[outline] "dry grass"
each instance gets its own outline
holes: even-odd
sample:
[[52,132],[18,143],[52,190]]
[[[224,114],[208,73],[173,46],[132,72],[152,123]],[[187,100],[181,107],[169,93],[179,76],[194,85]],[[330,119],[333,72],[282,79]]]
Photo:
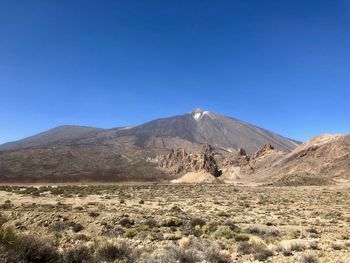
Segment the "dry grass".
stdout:
[[230,185],[185,185],[135,184],[131,185],[41,186],[42,187],[0,186],[0,253],[0,262],[34,262],[31,257],[39,258],[35,262],[86,262],[115,261],[128,262],[252,262],[256,260],[272,262],[350,262],[349,253],[350,212],[348,208],[350,197],[350,188],[346,186],[303,187],[297,188],[275,187],[237,187]]

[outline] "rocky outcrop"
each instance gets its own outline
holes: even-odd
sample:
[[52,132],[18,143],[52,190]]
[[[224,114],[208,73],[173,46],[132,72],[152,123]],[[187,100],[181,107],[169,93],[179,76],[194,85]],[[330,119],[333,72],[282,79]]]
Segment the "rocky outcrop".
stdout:
[[256,159],[260,157],[270,153],[270,152],[274,150],[274,147],[270,144],[272,143],[268,143],[266,144],[262,147],[263,148],[259,150],[253,154],[252,159]]
[[230,166],[241,167],[245,166],[249,164],[250,157],[249,157],[244,149],[240,148],[239,149],[223,159],[222,164],[223,167]]
[[[224,180],[231,181],[235,180],[241,176],[253,174],[257,171],[270,165],[284,153],[274,150],[274,147],[270,144],[263,145],[263,148],[256,152],[251,156],[247,155],[246,151],[241,148],[227,156],[222,158],[209,144],[204,144],[200,153],[188,153],[183,149],[173,149],[166,155],[158,156],[158,166],[172,175],[183,174],[194,172],[206,172],[218,177],[224,172],[223,177],[219,177]],[[222,171],[219,170],[219,165],[222,169]]]
[[249,171],[251,171],[255,172],[266,168],[271,166],[274,162],[287,154],[286,152],[275,150],[274,145],[273,147],[271,143],[267,143],[269,144],[266,144],[259,150],[253,154],[249,161],[249,165],[250,167]]
[[199,153],[193,153],[189,154],[183,149],[172,149],[169,154],[160,156],[158,156],[158,166],[163,169],[172,174],[181,174],[191,172],[195,172],[204,171],[209,173],[217,177],[221,176],[221,172],[218,168],[218,166],[214,157],[215,153],[213,149],[209,144],[205,144],[202,149]]
[[286,155],[287,153],[275,150],[271,143],[266,144],[259,150],[250,156],[247,155],[244,149],[240,149],[223,159],[222,163],[223,175],[221,178],[223,180],[230,183],[235,182],[242,178],[248,178],[250,177],[262,169],[266,169],[266,167],[270,167],[275,161]]

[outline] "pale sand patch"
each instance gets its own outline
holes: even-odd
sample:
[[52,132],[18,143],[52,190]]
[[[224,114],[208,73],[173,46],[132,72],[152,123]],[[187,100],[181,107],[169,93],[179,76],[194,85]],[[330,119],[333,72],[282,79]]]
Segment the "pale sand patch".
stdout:
[[191,172],[187,173],[180,178],[170,181],[173,183],[216,183],[220,182],[216,177],[207,172],[201,171],[203,172]]

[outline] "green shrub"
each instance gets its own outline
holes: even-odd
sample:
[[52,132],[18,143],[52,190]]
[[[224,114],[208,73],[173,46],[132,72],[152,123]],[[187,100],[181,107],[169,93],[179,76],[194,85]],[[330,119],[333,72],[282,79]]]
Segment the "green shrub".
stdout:
[[240,242],[248,241],[250,238],[250,236],[246,234],[245,234],[237,233],[239,234],[235,234],[234,237],[235,241]]
[[220,237],[226,238],[227,239],[231,239],[235,237],[235,233],[227,226],[219,226],[215,232],[215,236]]
[[131,239],[135,237],[138,233],[137,229],[133,228],[129,228],[131,229],[127,229],[124,234],[124,236]]

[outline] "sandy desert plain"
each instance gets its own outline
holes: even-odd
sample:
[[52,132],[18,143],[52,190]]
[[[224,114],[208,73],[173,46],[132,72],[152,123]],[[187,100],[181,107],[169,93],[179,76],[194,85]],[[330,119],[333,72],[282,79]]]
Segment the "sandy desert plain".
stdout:
[[271,187],[266,186],[256,187],[237,186],[226,184],[172,184],[148,183],[150,184],[52,185],[0,185],[0,262],[128,262],[162,262],[166,263],[177,262],[183,263],[200,262],[224,263],[229,262],[333,262],[346,263],[350,262],[350,184],[327,186]]

